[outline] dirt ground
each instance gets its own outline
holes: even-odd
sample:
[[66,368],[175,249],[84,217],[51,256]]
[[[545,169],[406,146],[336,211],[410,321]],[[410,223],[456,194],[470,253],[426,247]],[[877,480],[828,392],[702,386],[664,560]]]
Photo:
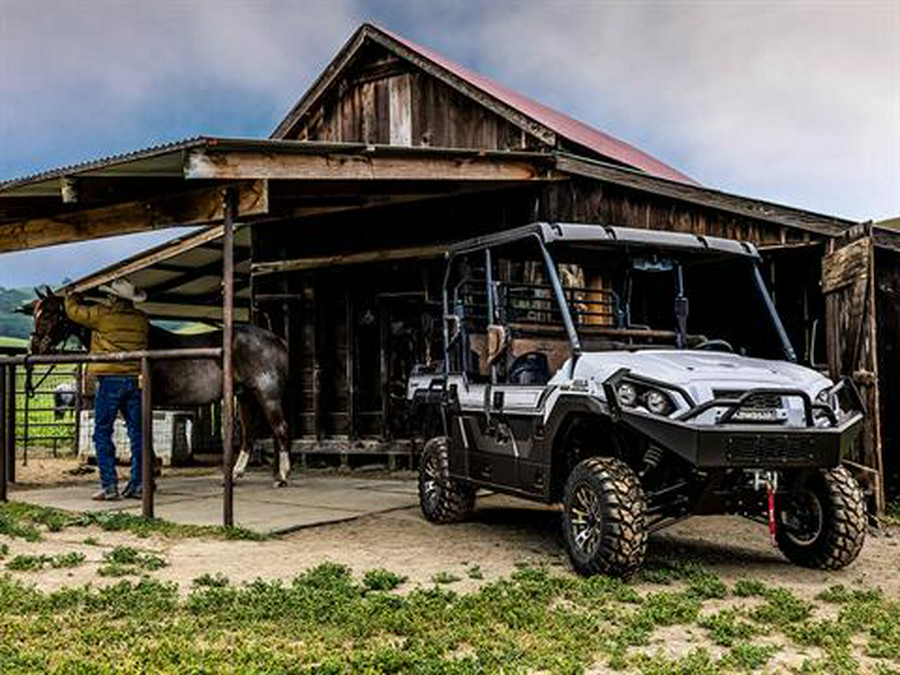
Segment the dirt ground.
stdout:
[[[546,564],[564,573],[571,573],[558,529],[558,511],[500,495],[480,496],[476,513],[466,523],[438,526],[424,521],[417,508],[403,509],[343,523],[313,527],[267,541],[228,541],[213,539],[191,539],[139,538],[128,533],[77,527],[46,535],[42,541],[33,543],[1,537],[10,546],[9,556],[31,553],[52,554],[78,550],[86,555],[87,564],[70,570],[48,570],[28,576],[43,589],[97,581],[96,568],[105,550],[123,544],[163,555],[170,564],[153,576],[175,582],[187,591],[193,579],[205,573],[221,573],[236,583],[261,577],[289,579],[302,570],[326,561],[343,563],[360,573],[380,566],[409,577],[408,585],[429,584],[436,573],[447,572],[463,577],[455,587],[462,592],[484,582],[467,578],[465,569],[478,564],[486,580],[507,576],[521,564]],[[648,561],[680,559],[699,563],[728,583],[744,577],[789,587],[802,597],[811,597],[833,584],[880,586],[888,596],[900,598],[900,529],[884,528],[870,533],[859,559],[847,569],[833,572],[807,570],[790,565],[770,543],[764,527],[739,518],[723,517],[700,517],[687,520],[650,537]],[[85,539],[96,540],[97,544],[84,544]]]

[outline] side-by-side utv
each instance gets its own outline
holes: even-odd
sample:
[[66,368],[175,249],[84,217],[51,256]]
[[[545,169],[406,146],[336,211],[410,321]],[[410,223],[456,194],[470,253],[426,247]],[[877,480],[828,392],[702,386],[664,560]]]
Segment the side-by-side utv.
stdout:
[[695,514],[740,514],[767,524],[778,547],[794,564],[835,570],[855,560],[867,533],[864,494],[840,460],[858,436],[862,423],[861,402],[851,382],[835,383],[816,370],[799,365],[759,269],[760,256],[751,244],[695,235],[592,225],[540,223],[456,244],[448,251],[443,298],[445,355],[442,372],[415,372],[409,382],[408,398],[413,406],[430,406],[442,421],[443,432],[427,441],[421,460],[419,486],[421,509],[427,519],[441,523],[463,519],[473,508],[477,488],[484,488],[562,506],[562,530],[574,568],[584,574],[629,575],[642,564],[648,533]]

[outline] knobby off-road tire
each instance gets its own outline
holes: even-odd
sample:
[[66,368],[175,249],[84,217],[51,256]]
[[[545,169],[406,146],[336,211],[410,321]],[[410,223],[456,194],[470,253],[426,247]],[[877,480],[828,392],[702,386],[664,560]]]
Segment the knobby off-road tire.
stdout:
[[577,572],[584,575],[603,574],[620,577],[630,576],[641,566],[646,552],[647,534],[645,523],[645,501],[642,488],[636,474],[623,462],[614,458],[595,457],[584,460],[575,466],[566,483],[563,500],[563,533],[572,565]]
[[783,554],[793,563],[803,567],[833,570],[843,568],[855,560],[863,545],[867,528],[867,519],[863,493],[856,481],[844,466],[831,469],[814,471],[806,475],[803,482],[793,487],[790,493],[776,500],[777,522],[776,541]]
[[460,521],[470,515],[474,507],[476,491],[474,487],[462,481],[449,477],[449,440],[445,437],[435,437],[427,442],[421,455],[418,484],[420,508],[426,520],[437,523],[448,523]]

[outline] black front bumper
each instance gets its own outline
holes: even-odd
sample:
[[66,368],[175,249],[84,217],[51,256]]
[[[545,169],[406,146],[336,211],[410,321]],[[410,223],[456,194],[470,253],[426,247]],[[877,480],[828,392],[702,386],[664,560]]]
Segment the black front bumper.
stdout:
[[[807,393],[796,390],[758,389],[749,391],[736,399],[719,398],[696,406],[684,390],[677,390],[693,407],[676,418],[663,417],[639,408],[627,408],[617,404],[616,387],[624,378],[662,388],[667,387],[663,383],[636,377],[624,370],[617,373],[603,384],[611,412],[620,422],[640,433],[656,444],[677,454],[693,465],[702,468],[824,468],[837,466],[861,431],[863,419],[862,412],[851,413],[839,420],[830,407],[810,400]],[[737,412],[759,394],[775,394],[802,399],[804,406],[805,427],[793,427],[777,424],[742,423],[733,421]],[[697,424],[694,420],[701,414],[714,408],[724,409],[716,424]],[[834,395],[846,385],[842,382],[830,390]],[[827,426],[817,426],[816,416],[825,420]]]
[[792,468],[815,467],[820,468],[837,466],[860,432],[863,418],[862,414],[856,412],[836,426],[824,427],[777,427],[743,424],[701,425],[658,417],[646,412],[622,410],[620,421],[639,432],[657,444],[675,453],[697,467],[706,468]]

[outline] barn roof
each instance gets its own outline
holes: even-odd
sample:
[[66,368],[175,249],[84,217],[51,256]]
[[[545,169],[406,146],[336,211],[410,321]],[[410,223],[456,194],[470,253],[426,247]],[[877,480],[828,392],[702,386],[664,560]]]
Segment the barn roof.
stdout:
[[636,147],[531,99],[430,49],[416,44],[401,36],[371,24],[364,24],[350,39],[318,79],[273,132],[272,138],[285,138],[303,117],[313,109],[323,95],[348,67],[367,42],[373,42],[431,74],[462,93],[477,99],[502,116],[531,132],[535,124],[547,132],[550,140],[556,135],[601,157],[659,177],[691,184],[698,184],[684,174]]

